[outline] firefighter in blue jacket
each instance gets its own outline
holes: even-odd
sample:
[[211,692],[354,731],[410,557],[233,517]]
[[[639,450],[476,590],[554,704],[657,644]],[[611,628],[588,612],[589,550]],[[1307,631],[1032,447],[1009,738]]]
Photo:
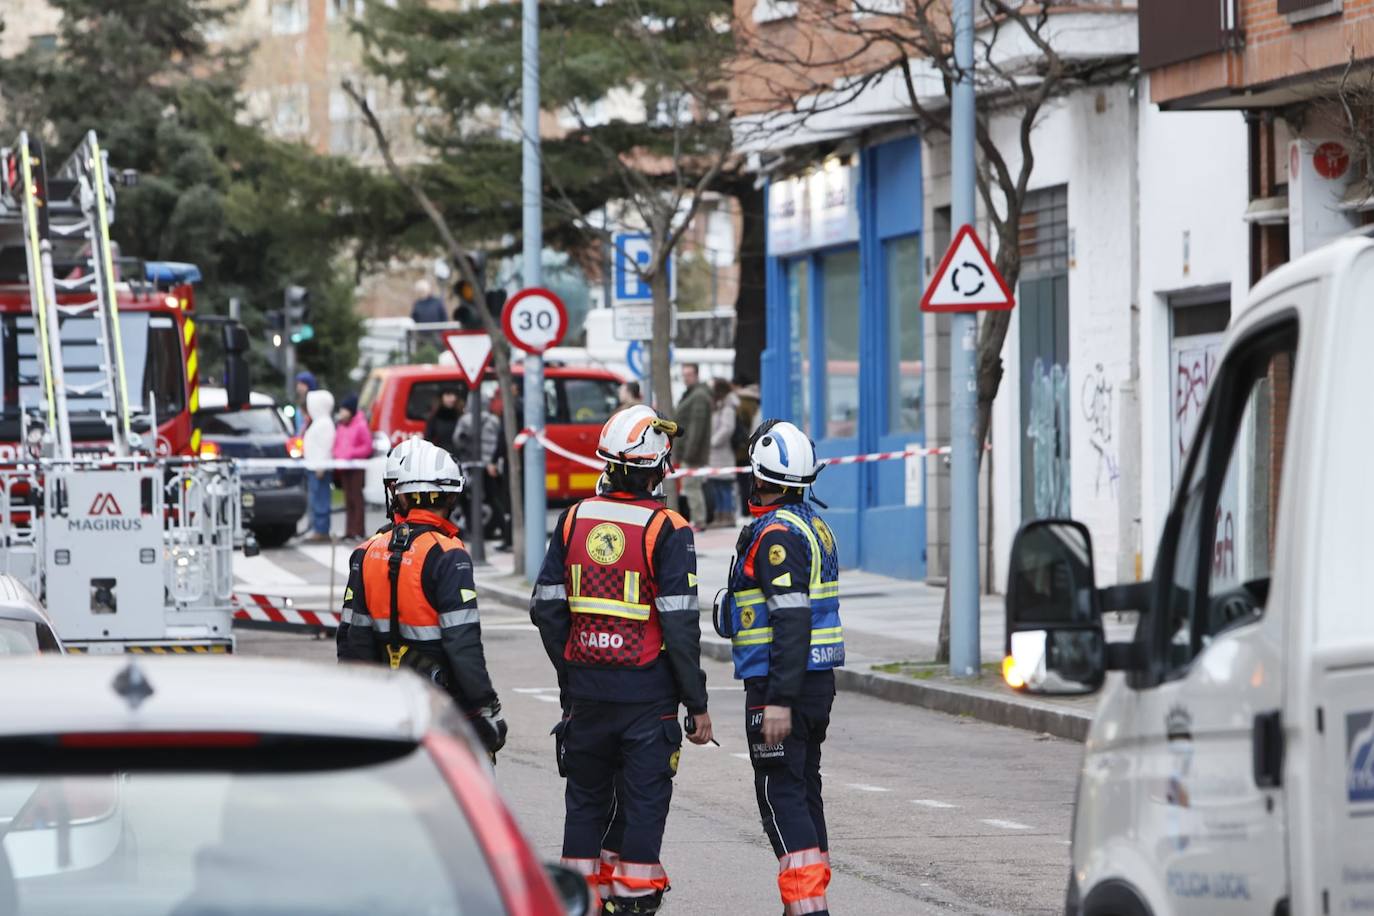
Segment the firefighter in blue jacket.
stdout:
[[731,571],[728,596],[716,612],[716,630],[731,640],[736,679],[745,681],[746,731],[758,805],[764,828],[779,861],[778,883],[785,915],[828,914],[829,850],[821,790],[820,761],[835,692],[834,668],[844,665],[844,646],[839,613],[837,552],[833,533],[806,497],[821,468],[811,439],[791,423],[774,420],[764,423],[750,439],[749,458],[754,481],[750,509],[755,521],[742,530]]
[[658,910],[669,882],[659,855],[684,731],[677,720],[679,704],[685,706],[693,725],[686,737],[700,745],[712,739],[704,675],[700,668],[700,629],[693,533],[683,517],[661,505],[652,495],[671,468],[669,456],[675,425],[644,405],[619,410],[604,425],[596,453],[607,462],[604,487],[562,514],[551,540],[534,589],[530,614],[557,673],[565,716],[555,730],[560,773],[566,777],[563,865],[583,874],[607,914],[651,914]]

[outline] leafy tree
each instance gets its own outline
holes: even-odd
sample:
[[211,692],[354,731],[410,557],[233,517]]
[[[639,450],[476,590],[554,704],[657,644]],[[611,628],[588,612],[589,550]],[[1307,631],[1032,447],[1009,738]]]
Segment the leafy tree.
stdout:
[[[139,171],[139,185],[120,190],[114,235],[123,252],[145,258],[196,262],[205,278],[198,295],[201,312],[223,312],[230,296],[240,297],[249,329],[261,330],[264,310],[279,306],[285,285],[294,283],[311,287],[317,337],[301,349],[301,358],[337,388],[349,384],[345,373],[355,364],[360,327],[353,311],[352,283],[339,256],[353,242],[355,257],[386,248],[378,234],[405,219],[374,178],[342,161],[320,156],[303,147],[270,139],[257,127],[243,123],[238,90],[247,49],[214,47],[205,34],[239,13],[242,0],[49,0],[62,13],[56,50],[32,48],[0,62],[0,116],[6,141],[21,127],[43,138],[51,160],[60,161],[88,129],[96,129],[115,166]],[[258,334],[257,378],[268,379],[265,334]],[[213,356],[215,334],[204,334],[208,357]]]

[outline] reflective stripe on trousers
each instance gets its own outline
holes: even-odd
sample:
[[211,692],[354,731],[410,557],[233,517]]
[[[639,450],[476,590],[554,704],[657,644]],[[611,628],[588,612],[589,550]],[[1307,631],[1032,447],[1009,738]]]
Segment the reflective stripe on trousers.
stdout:
[[646,896],[668,889],[668,877],[660,863],[634,863],[621,860],[616,863],[609,882],[604,888],[607,897],[633,897]]
[[813,848],[786,854],[779,859],[779,870],[778,883],[785,916],[793,916],[823,912],[828,910],[826,891],[830,878],[828,855],[817,848]]

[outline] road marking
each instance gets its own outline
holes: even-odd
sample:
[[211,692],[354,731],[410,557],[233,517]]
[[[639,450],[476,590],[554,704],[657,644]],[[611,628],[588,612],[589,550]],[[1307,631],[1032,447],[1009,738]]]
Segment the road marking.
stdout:
[[952,809],[960,806],[934,799],[914,799],[911,803],[921,806],[934,809]]
[[560,697],[542,694],[534,694],[533,698],[537,700],[556,704],[560,702],[559,698]]
[[339,542],[334,548],[327,544],[304,544],[295,548],[297,552],[328,570],[332,568],[338,573],[346,577],[349,572],[349,563],[351,555],[357,544],[350,542]]
[[513,688],[514,692],[524,694],[535,694],[551,692],[556,692],[560,689],[557,687],[535,687],[533,688]]
[[749,753],[746,752],[742,753],[732,753],[731,756],[735,757],[742,760],[749,761],[751,758]]
[[234,558],[234,570],[236,579],[252,586],[251,590],[266,594],[275,585],[302,586],[312,584],[306,579],[287,569],[264,554],[260,554],[254,557],[245,557],[241,555]]
[[1007,830],[1030,830],[1034,829],[1032,826],[1009,820],[995,819],[980,819],[980,822],[989,826]]
[[847,784],[849,788],[859,791],[877,793],[881,793],[891,791],[883,787],[866,784]]

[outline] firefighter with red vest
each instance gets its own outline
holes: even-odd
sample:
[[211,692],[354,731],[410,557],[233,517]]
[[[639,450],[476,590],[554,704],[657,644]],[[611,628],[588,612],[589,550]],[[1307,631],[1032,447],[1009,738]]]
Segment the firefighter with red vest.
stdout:
[[407,666],[449,692],[463,711],[492,756],[504,745],[507,729],[485,662],[471,558],[449,517],[466,485],[462,471],[446,451],[421,441],[401,464],[394,491],[398,510],[404,515],[387,536],[369,540],[361,567],[362,590],[355,595],[348,641],[350,655],[387,663],[393,670]]
[[603,492],[577,503],[560,517],[533,592],[531,615],[558,676],[565,717],[555,729],[560,774],[566,777],[563,865],[584,875],[607,914],[650,914],[656,912],[669,885],[660,852],[684,730],[677,717],[679,705],[686,705],[689,740],[702,745],[713,739],[703,672],[700,667],[700,623],[693,535],[687,521],[652,497],[670,470],[671,438],[678,428],[645,405],[636,405],[617,412],[603,426],[596,454],[607,462]]
[[716,610],[715,623],[718,634],[731,640],[735,675],[745,686],[746,735],[755,776],[756,798],[765,831],[779,861],[778,884],[785,915],[828,914],[829,848],[821,789],[820,762],[835,693],[834,669],[844,664],[844,646],[839,610],[838,559],[833,532],[806,498],[821,468],[812,441],[792,423],[770,420],[759,427],[747,448],[754,482],[749,508],[755,520],[741,532],[726,599]]

